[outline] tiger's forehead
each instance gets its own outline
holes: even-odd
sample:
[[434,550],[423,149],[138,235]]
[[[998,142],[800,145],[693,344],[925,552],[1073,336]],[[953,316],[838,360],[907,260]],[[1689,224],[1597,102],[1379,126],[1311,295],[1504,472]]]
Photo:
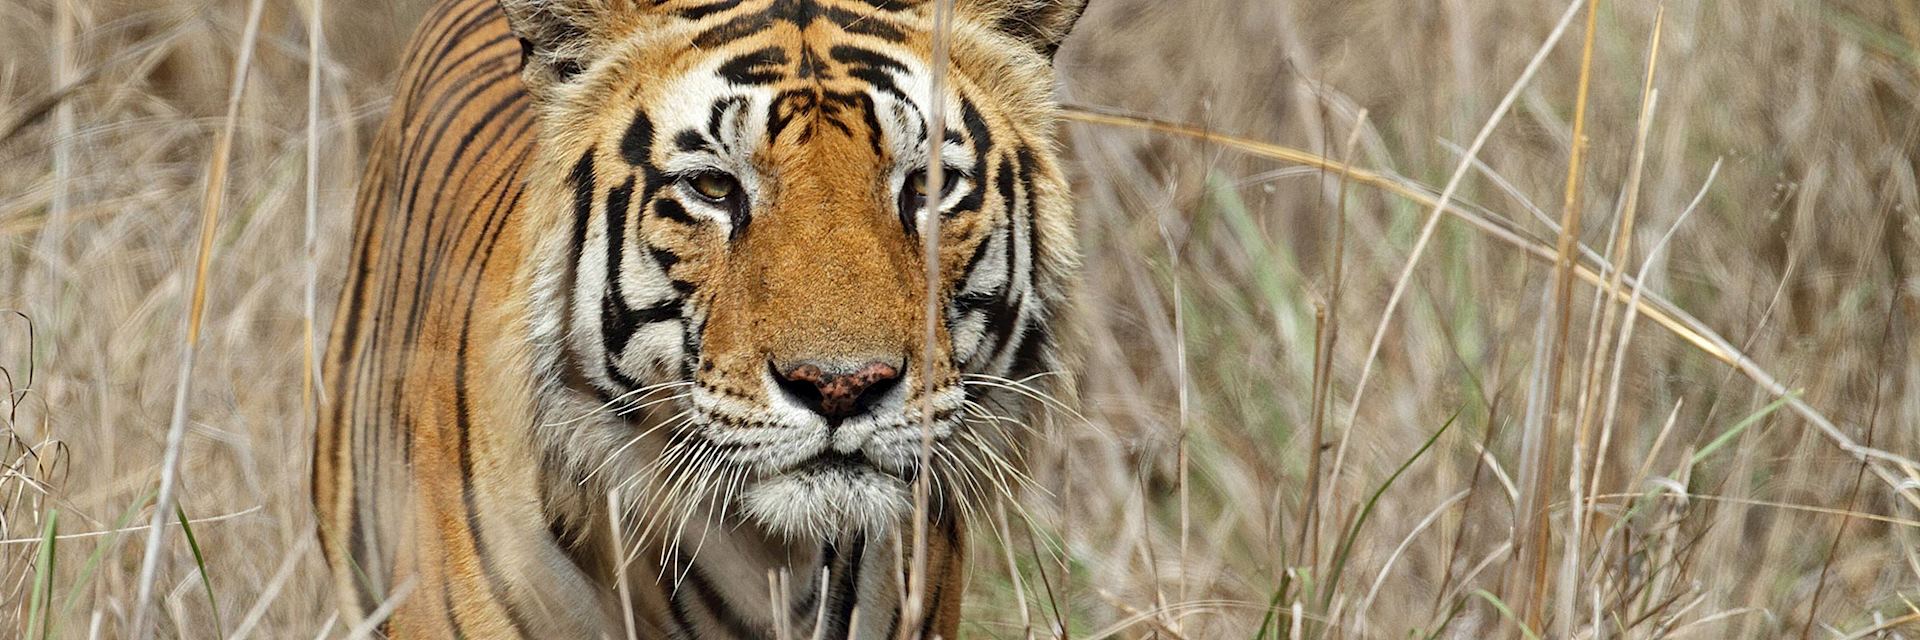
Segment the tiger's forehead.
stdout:
[[819,28],[831,28],[849,35],[868,37],[896,43],[907,43],[915,28],[907,24],[919,18],[915,12],[928,0],[722,0],[678,3],[686,5],[674,10],[680,17],[709,25],[693,39],[693,46],[704,49],[724,46],[735,41],[761,35],[772,30],[788,29],[803,32]]
[[[828,129],[865,141],[876,157],[896,159],[922,155],[931,87],[923,16],[911,11],[921,3],[896,0],[733,0],[690,4],[676,11],[691,23],[678,72],[639,89],[663,139],[673,140],[668,149],[738,156],[763,146],[804,145]],[[950,114],[961,113],[962,101],[951,81],[943,99]]]

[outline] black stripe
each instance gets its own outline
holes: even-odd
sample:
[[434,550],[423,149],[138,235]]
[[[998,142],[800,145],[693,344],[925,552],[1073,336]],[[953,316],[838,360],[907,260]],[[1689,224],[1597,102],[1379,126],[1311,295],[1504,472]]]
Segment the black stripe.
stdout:
[[876,159],[884,160],[888,158],[888,154],[883,147],[882,140],[882,128],[877,116],[877,106],[870,95],[863,93],[855,93],[857,110],[861,113],[864,127],[869,146]]
[[875,9],[884,11],[895,12],[906,9],[916,7],[924,3],[926,0],[856,0]]
[[[982,352],[989,358],[989,362],[1006,348],[1010,342],[1017,338],[1015,328],[1025,290],[1017,287],[1018,267],[1023,263],[1017,260],[1020,255],[1019,238],[1014,217],[1021,215],[1020,211],[1010,209],[1005,258],[1009,280],[1000,304],[988,307],[987,335],[993,337],[993,347]],[[1034,196],[1033,175],[1033,155],[1030,149],[1023,146],[1016,150],[1016,161],[1020,188],[1025,197],[1020,207],[1027,213],[1026,220],[1031,231],[1031,213]],[[1027,283],[1031,287],[1031,277]]]
[[698,221],[687,212],[684,206],[674,199],[663,198],[657,201],[653,206],[655,214],[662,218],[687,225],[697,225]]
[[811,46],[801,46],[801,57],[796,76],[801,79],[811,79],[825,75],[826,66],[816,50]]
[[[575,187],[574,222],[570,247],[573,253],[572,262],[576,271],[584,256],[586,230],[590,222],[593,175],[593,157],[597,151],[590,147],[578,160],[568,176],[569,183]],[[571,291],[578,282],[570,281],[565,284]]]
[[1025,253],[1028,258],[1027,270],[1029,287],[1036,286],[1037,263],[1044,250],[1040,228],[1037,223],[1038,210],[1040,205],[1039,198],[1032,175],[1033,166],[1037,161],[1028,148],[1022,146],[1021,151],[1027,155],[1028,161],[1026,167],[1027,171],[1023,177],[1027,198],[1022,211],[1027,221],[1028,239]]
[[671,269],[681,261],[681,257],[667,249],[649,244],[646,248],[651,258],[659,265],[660,271],[671,279]]
[[[1015,188],[1015,177],[1011,168],[1016,162],[1012,159],[1007,159],[1003,159],[994,172],[994,185],[1001,199],[1000,208],[1007,212],[1007,219],[1010,227],[1018,203]],[[1009,264],[1007,268],[1011,269],[1013,265]]]
[[778,81],[781,77],[781,67],[787,64],[788,60],[785,50],[779,47],[768,47],[734,57],[721,65],[717,73],[731,84],[746,86],[757,86],[769,84]]
[[[451,590],[443,589],[441,593],[442,605],[451,629],[456,640],[464,640],[468,635],[459,619],[459,617],[451,599]],[[443,573],[449,572],[450,568],[443,561],[442,566]],[[391,616],[382,626],[392,623]],[[392,637],[390,633],[385,637]]]
[[834,7],[827,7],[823,13],[826,17],[837,24],[845,31],[850,34],[872,37],[895,43],[900,43],[906,41],[906,32],[888,20],[874,16],[866,15]]
[[[691,318],[688,322],[682,323],[681,342],[682,350],[680,366],[681,378],[691,378],[695,366],[700,358],[700,332],[704,330],[704,321],[698,325]],[[675,281],[677,287],[679,282]]]
[[768,636],[767,630],[757,627],[741,617],[718,590],[713,587],[699,567],[688,559],[689,565],[686,579],[691,585],[700,605],[734,638],[763,638]]
[[[465,310],[454,357],[455,426],[460,467],[461,490],[468,533],[492,599],[501,604],[518,634],[529,638],[529,626],[506,596],[502,578],[482,534],[474,486],[470,436],[473,420],[468,389],[468,362],[471,355],[471,331],[481,297],[477,291],[481,279],[491,263],[492,251],[499,237],[497,225],[504,225],[517,207],[495,208],[483,223],[480,244],[467,256],[461,284],[452,294],[466,298]],[[517,194],[512,200],[518,202]]]
[[692,42],[695,49],[714,49],[736,40],[755,35],[771,27],[773,21],[763,12],[737,17],[698,34]]
[[573,248],[575,255],[574,260],[577,265],[582,259],[585,247],[585,234],[590,221],[595,186],[594,163],[595,148],[589,148],[576,162],[569,175],[568,181],[574,188],[574,223]]
[[1019,338],[1020,342],[1016,350],[1011,366],[1010,374],[1017,376],[1031,375],[1043,371],[1046,364],[1043,359],[1052,342],[1052,335],[1049,326],[1049,318],[1045,311],[1037,313],[1028,326],[1027,330]]
[[703,135],[695,129],[685,129],[674,136],[675,147],[680,151],[688,153],[703,152],[711,153],[712,149]]
[[606,221],[606,278],[607,290],[602,299],[601,332],[608,368],[613,370],[635,328],[624,292],[623,278],[627,213],[637,179],[631,176],[624,183],[610,190],[607,197]]
[[[935,586],[923,609],[926,613],[921,620],[920,638],[935,638],[934,626],[938,621],[941,604],[946,596],[946,581],[932,574],[932,570],[930,566],[927,583]],[[937,517],[934,521],[939,525],[947,544],[946,560],[942,565],[942,576],[954,570],[955,557],[960,548],[957,520],[949,517]]]
[[[852,630],[850,626],[853,611],[858,605],[858,586],[865,553],[866,541],[864,536],[854,536],[846,557],[846,566],[836,573],[832,590],[827,596],[825,606],[829,608],[824,621],[825,631],[822,638],[847,638]],[[831,557],[834,547],[830,542],[823,550],[823,559]]]
[[680,596],[680,592],[676,590],[667,594],[669,613],[677,632],[676,636],[686,638],[697,638],[697,628],[694,623],[692,613],[687,609],[686,604]]
[[822,5],[816,0],[774,0],[767,8],[759,12],[740,16],[698,34],[693,40],[694,47],[701,49],[715,48],[742,38],[756,35],[778,23],[789,23],[802,32],[819,19],[829,20],[849,34],[873,37],[897,43],[906,41],[906,31],[887,17]]
[[846,73],[850,76],[864,81],[882,91],[895,96],[906,102],[912,101],[899,89],[894,79],[894,73],[903,73],[907,70],[903,64],[891,57],[871,49],[852,45],[840,44],[830,48],[828,53],[831,57],[847,66]]
[[[770,104],[768,110],[768,132],[766,138],[771,141],[778,141],[783,135],[788,127],[803,115],[813,113],[818,107],[819,97],[814,90],[786,90],[777,94]],[[812,136],[803,122],[799,141],[804,143]]]
[[[814,618],[818,599],[826,591],[817,578],[809,578],[801,581],[805,588],[803,594],[790,605],[789,618],[805,620]],[[823,545],[818,567],[830,567],[835,563],[834,550],[831,545]]]
[[680,16],[688,20],[698,21],[714,14],[732,10],[740,4],[741,0],[725,0],[720,2],[683,9],[678,12]]
[[[964,291],[955,297],[954,303],[959,310],[963,312],[980,308],[1003,297],[1011,285],[1011,265],[1008,265],[1009,281],[983,291]],[[979,269],[979,264],[983,261],[992,245],[993,238],[990,237],[979,242],[969,257],[965,271],[967,279]]]
[[651,152],[655,134],[653,124],[644,110],[636,110],[635,115],[623,135],[620,146],[622,158],[630,165],[651,167]]
[[[440,147],[457,118],[442,116],[430,133],[413,138],[399,151],[396,165],[399,185],[392,201],[380,204],[390,209],[383,236],[381,297],[376,306],[387,316],[374,324],[371,340],[377,350],[373,371],[393,379],[406,379],[410,374],[414,349],[430,282],[424,277],[429,264],[439,261],[431,240],[435,227],[431,214],[439,205],[444,188],[435,188],[428,207],[421,207],[418,201],[423,191],[448,184],[447,176],[435,173],[431,182],[422,175],[433,169],[446,170],[454,164],[435,164]],[[430,114],[443,114],[480,98],[490,87],[510,74],[483,74],[465,86],[466,91],[442,93],[425,111]],[[375,384],[371,406],[381,414],[377,422],[400,425],[404,409],[397,385]],[[411,460],[411,440],[406,429],[383,432],[390,441],[369,449],[369,464],[378,465],[382,452],[398,447],[406,459]],[[508,103],[524,95],[513,91],[501,104]],[[425,222],[416,225],[415,214],[426,216]],[[406,277],[411,264],[411,278]]]
[[722,128],[722,121],[727,113],[737,107],[744,107],[747,103],[747,99],[743,96],[730,96],[714,102],[710,108],[707,125],[707,133],[712,139],[720,141],[722,146],[731,152],[731,147],[727,143],[728,136],[724,135]]
[[[971,140],[975,161],[971,176],[984,177],[993,149],[993,137],[987,124],[974,103],[963,96],[960,100],[962,111],[962,120]],[[983,205],[985,195],[984,189],[972,188],[957,202],[950,215],[977,210]]]
[[681,320],[684,304],[681,300],[675,299],[662,302],[637,310],[630,310],[627,314],[630,321],[635,324],[648,324]]

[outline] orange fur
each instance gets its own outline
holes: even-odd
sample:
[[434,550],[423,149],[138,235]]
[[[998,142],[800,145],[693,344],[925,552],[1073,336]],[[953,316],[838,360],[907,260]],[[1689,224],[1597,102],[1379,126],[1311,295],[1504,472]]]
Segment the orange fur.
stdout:
[[[941,243],[935,345],[924,345],[928,302],[918,224],[900,211],[922,141],[904,136],[921,115],[909,90],[881,91],[876,83],[915,83],[931,52],[926,3],[893,9],[863,0],[782,0],[630,2],[504,0],[446,0],[419,29],[358,198],[353,260],[325,363],[327,391],[312,476],[321,535],[344,608],[356,618],[405,593],[385,631],[393,637],[589,637],[620,632],[616,558],[643,549],[629,579],[643,635],[750,636],[809,616],[767,613],[764,580],[757,600],[743,600],[766,570],[841,571],[847,586],[809,588],[819,578],[795,574],[796,594],[869,605],[853,635],[956,636],[965,572],[964,486],[1018,471],[968,467],[967,447],[1017,447],[1017,435],[972,433],[959,404],[942,411],[942,454],[925,473],[941,492],[929,521],[932,612],[919,629],[903,626],[881,557],[905,523],[842,503],[843,517],[808,513],[807,496],[897,492],[909,476],[881,445],[834,442],[805,452],[853,451],[873,467],[793,485],[798,504],[771,502],[796,528],[728,511],[733,495],[795,473],[776,463],[715,461],[746,454],[712,443],[767,434],[777,446],[848,433],[797,409],[768,378],[797,363],[898,362],[903,388],[863,425],[898,437],[935,398],[918,395],[927,375],[941,392],[976,406],[987,394],[964,388],[964,374],[1027,375],[1056,366],[1051,330],[1077,270],[1065,184],[1053,155],[1049,57],[1083,3],[1052,0],[962,0],[953,38],[949,127],[965,132],[952,146],[964,156],[951,210],[934,220]],[[726,164],[740,199],[700,203],[687,191],[688,157]],[[653,129],[707,113],[706,92],[747,91],[746,105],[729,112],[716,100],[706,155],[695,153],[701,133]],[[611,409],[654,396],[643,384],[695,386],[716,409],[682,397],[630,415]],[[690,526],[732,555],[715,561],[681,547]],[[630,517],[643,539],[608,528],[611,516]],[[687,596],[682,580],[720,596]],[[696,83],[713,72],[734,80],[724,85]],[[609,514],[609,493],[632,500]],[[708,471],[654,470],[664,462]]]

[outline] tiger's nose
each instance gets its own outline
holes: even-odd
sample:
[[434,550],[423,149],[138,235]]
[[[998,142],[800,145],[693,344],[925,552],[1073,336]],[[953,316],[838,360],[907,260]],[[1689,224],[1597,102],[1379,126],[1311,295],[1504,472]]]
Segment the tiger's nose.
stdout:
[[783,370],[769,362],[773,377],[784,392],[799,403],[833,423],[864,413],[870,406],[898,384],[901,377],[901,368],[885,362],[873,361],[852,369],[838,368],[820,364],[804,362]]

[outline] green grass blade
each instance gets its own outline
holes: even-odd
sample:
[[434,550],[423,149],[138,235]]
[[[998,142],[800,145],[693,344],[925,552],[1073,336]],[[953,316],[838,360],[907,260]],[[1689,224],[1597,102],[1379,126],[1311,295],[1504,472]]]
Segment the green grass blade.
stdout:
[[36,575],[30,599],[28,638],[47,638],[49,634],[51,607],[50,599],[53,586],[58,513],[58,509],[49,509],[42,533],[40,548],[36,565]]
[[1431,435],[1412,456],[1406,460],[1370,495],[1337,551],[1325,582],[1329,586],[1326,595],[1322,597],[1321,608],[1323,612],[1329,604],[1335,590],[1333,586],[1341,579],[1347,560],[1361,530],[1376,507],[1379,500],[1409,468],[1425,454],[1458,420],[1460,414],[1456,412],[1442,427]]
[[1270,632],[1275,633],[1279,632],[1273,626],[1278,614],[1281,603],[1290,590],[1292,579],[1292,571],[1284,572],[1279,586],[1274,591],[1268,602],[1261,626],[1254,637],[1259,640],[1264,640],[1269,637]]
[[129,526],[142,509],[149,505],[157,493],[157,489],[150,489],[141,498],[130,504],[113,525],[114,532],[104,537],[96,546],[77,574],[62,604],[59,619],[70,619],[74,606],[82,600],[83,590],[91,583],[91,579],[108,549],[115,547],[125,534]]
[[183,508],[175,504],[176,516],[182,528],[198,568],[203,586],[208,599],[214,622],[214,628],[218,630],[224,628],[221,622],[216,599],[202,551]]
[[1753,414],[1748,416],[1720,435],[1693,455],[1689,461],[1689,466],[1697,465],[1715,452],[1723,447],[1744,431],[1784,406],[1799,395],[1798,390],[1782,397]]
[[1527,626],[1522,620],[1517,617],[1510,607],[1495,595],[1483,589],[1477,589],[1474,594],[1490,603],[1508,620],[1517,626],[1527,640],[1540,640],[1539,634]]

